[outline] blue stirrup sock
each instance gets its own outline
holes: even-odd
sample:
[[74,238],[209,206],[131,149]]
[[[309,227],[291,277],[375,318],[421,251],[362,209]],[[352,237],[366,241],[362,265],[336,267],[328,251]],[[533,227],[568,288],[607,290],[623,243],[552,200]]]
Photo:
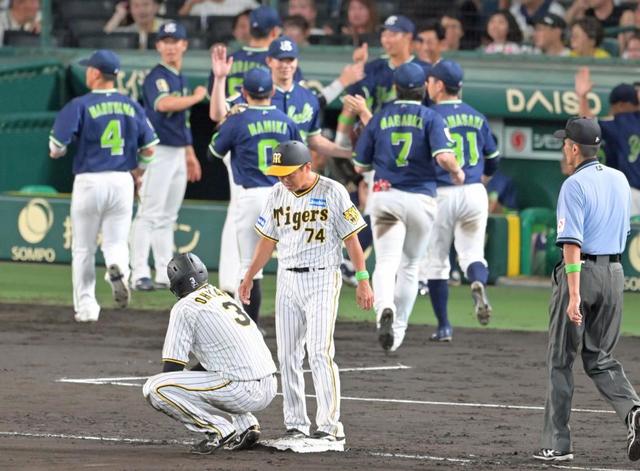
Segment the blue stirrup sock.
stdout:
[[475,281],[480,281],[483,285],[487,286],[488,276],[489,272],[487,267],[481,262],[474,262],[468,266],[466,275],[469,282],[473,283]]
[[439,328],[450,327],[447,310],[448,296],[449,292],[448,287],[448,280],[428,280],[429,295],[434,312],[437,319]]

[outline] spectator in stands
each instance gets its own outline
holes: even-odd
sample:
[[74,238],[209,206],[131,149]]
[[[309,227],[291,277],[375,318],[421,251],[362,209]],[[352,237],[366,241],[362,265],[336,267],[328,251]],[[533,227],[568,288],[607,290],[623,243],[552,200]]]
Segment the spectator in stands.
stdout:
[[576,20],[586,17],[592,17],[598,20],[602,28],[615,27],[619,25],[621,17],[625,10],[629,9],[629,6],[623,3],[616,5],[613,0],[575,0],[566,13],[565,18],[567,22],[572,23]]
[[179,10],[179,15],[184,16],[188,15],[205,17],[208,16],[232,16],[237,15],[247,9],[252,9],[260,6],[256,0],[186,0]]
[[634,34],[640,32],[640,3],[633,9],[625,10],[620,19],[619,27],[624,30],[618,34],[618,42],[619,50],[621,53],[626,50],[628,42]]
[[460,49],[461,44],[461,40],[464,36],[464,32],[461,20],[456,12],[447,12],[441,19],[440,22],[445,32],[445,37],[441,44],[442,51],[456,51]]
[[377,8],[374,0],[349,0],[347,4],[347,24],[341,28],[341,33],[352,37],[354,46],[359,46],[364,42],[378,42],[378,30],[377,32],[379,18],[378,17]]
[[294,16],[289,16],[283,19],[283,34],[292,38],[297,45],[302,46],[310,45],[308,40],[310,33],[310,29],[309,24],[303,16],[299,15],[292,15]]
[[[114,14],[104,27],[105,33],[118,32],[133,32],[139,34],[139,49],[147,49],[148,35],[156,32],[165,21],[164,19],[158,16],[161,0],[130,0],[127,2],[120,2],[116,5]],[[130,13],[133,23],[125,26],[123,24]]]
[[545,55],[569,57],[571,51],[565,45],[563,38],[564,32],[566,28],[566,23],[563,18],[551,12],[536,20],[534,34],[533,38],[536,49]]
[[417,28],[417,36],[414,42],[414,49],[419,59],[432,65],[434,65],[441,60],[442,45],[445,35],[444,27],[436,20],[432,20]]
[[0,13],[0,45],[3,45],[4,31],[23,31],[40,34],[40,18],[41,14],[40,9],[40,0],[13,0],[10,4],[9,9]]
[[310,35],[317,36],[321,36],[333,33],[332,29],[327,25],[323,27],[319,27],[316,25],[317,15],[317,8],[314,0],[289,0],[288,15],[290,16],[299,15],[305,18],[309,25]]
[[593,17],[585,17],[572,23],[570,41],[571,50],[570,57],[583,57],[606,58],[610,57],[609,53],[599,47],[603,39],[604,35],[602,27],[597,19]]
[[234,39],[243,45],[247,45],[249,42],[251,37],[250,32],[250,22],[249,17],[252,9],[246,9],[234,17],[232,25],[232,32]]
[[626,46],[622,54],[622,59],[633,60],[640,60],[640,34],[636,33],[626,42]]
[[521,46],[522,38],[522,33],[513,15],[507,10],[500,10],[491,15],[487,23],[486,34],[490,38],[490,43],[484,47],[484,52],[492,54],[494,53],[507,54],[519,54],[523,52],[523,47]]
[[565,9],[556,0],[514,0],[511,4],[510,11],[516,20],[522,32],[525,41],[531,41],[534,31],[534,25],[549,12],[561,17],[565,16]]

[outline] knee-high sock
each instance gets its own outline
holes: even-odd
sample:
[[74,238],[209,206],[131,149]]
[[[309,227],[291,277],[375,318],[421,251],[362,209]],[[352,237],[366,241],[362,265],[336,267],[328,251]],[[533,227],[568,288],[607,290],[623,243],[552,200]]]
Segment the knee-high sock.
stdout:
[[250,295],[251,304],[243,304],[243,308],[252,320],[257,323],[259,316],[262,296],[261,285],[261,280],[257,279],[253,279],[253,286]]
[[437,319],[439,328],[450,327],[447,311],[448,295],[448,280],[428,280],[429,295],[434,312]]
[[473,262],[468,266],[466,275],[468,280],[472,283],[475,281],[479,281],[484,285],[486,285],[488,280],[488,268],[481,262]]

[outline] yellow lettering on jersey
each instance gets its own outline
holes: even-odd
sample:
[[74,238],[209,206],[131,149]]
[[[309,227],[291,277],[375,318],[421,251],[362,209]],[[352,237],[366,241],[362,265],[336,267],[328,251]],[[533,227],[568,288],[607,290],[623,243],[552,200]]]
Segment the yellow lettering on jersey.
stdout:
[[97,103],[89,107],[88,109],[90,116],[94,119],[98,118],[105,115],[125,115],[133,117],[135,116],[135,110],[133,106],[127,103],[112,101],[114,102],[103,102]]
[[406,114],[400,115],[396,114],[381,118],[380,127],[383,130],[388,128],[397,127],[414,127],[422,129],[423,125],[423,120],[420,116]]
[[290,207],[284,208],[280,207],[273,210],[273,217],[275,220],[278,227],[282,225],[287,226],[292,224],[292,229],[297,231],[302,227],[302,223],[308,222],[327,221],[329,216],[329,209],[315,210],[310,210],[298,211],[291,213]]
[[450,115],[446,117],[446,122],[449,128],[454,128],[463,126],[468,127],[472,127],[479,130],[483,127],[484,121],[482,117],[474,115],[468,114],[456,114],[454,115]]

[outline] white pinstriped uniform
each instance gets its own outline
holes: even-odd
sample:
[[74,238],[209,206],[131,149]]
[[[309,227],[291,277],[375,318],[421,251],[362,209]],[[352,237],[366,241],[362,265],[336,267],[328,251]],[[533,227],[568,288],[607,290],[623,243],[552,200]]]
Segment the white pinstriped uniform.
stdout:
[[[190,351],[207,371],[182,371],[158,374],[150,378],[143,387],[143,393],[152,406],[184,424],[190,431],[216,433],[224,437],[235,431],[241,433],[258,422],[252,413],[266,408],[276,394],[277,382],[274,375],[276,368],[269,351],[256,325],[233,299],[220,290],[210,285],[206,285],[177,302],[172,310],[163,350],[163,360],[187,365]],[[231,415],[231,422],[218,414],[218,410]]]
[[[345,434],[340,419],[340,387],[339,370],[333,359],[335,351],[333,336],[342,281],[339,267],[342,260],[342,241],[367,226],[360,213],[353,205],[345,188],[333,180],[318,176],[312,187],[300,193],[289,192],[280,182],[274,186],[255,228],[261,236],[276,241],[279,262],[276,297],[276,332],[283,393],[284,422],[287,429],[297,429],[309,435],[310,423],[306,408],[304,379],[302,368],[306,344],[317,400],[316,422],[317,430],[341,437]],[[289,268],[311,268],[308,272],[293,272]]]

